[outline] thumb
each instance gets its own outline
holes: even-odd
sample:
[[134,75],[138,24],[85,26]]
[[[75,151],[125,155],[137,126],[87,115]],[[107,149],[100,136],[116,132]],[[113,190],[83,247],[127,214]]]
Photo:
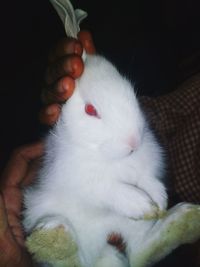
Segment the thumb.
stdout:
[[4,235],[8,227],[7,215],[6,213],[4,201],[1,192],[0,194],[0,238]]

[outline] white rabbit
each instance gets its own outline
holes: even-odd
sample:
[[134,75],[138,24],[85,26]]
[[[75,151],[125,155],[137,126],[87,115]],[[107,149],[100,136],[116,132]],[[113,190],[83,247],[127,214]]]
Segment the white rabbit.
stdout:
[[[24,228],[28,232],[37,227],[53,228],[61,224],[65,226],[66,231],[70,231],[77,243],[79,256],[82,266],[89,267],[114,267],[134,266],[134,259],[147,245],[153,237],[149,233],[155,223],[155,219],[167,206],[167,197],[166,188],[162,180],[164,172],[163,152],[151,131],[136,98],[133,87],[116,69],[111,63],[101,56],[87,56],[85,63],[85,69],[83,75],[76,82],[76,89],[71,98],[63,105],[60,119],[48,135],[45,142],[46,148],[42,166],[35,184],[30,187],[25,193]],[[113,232],[121,233],[126,243],[126,256],[122,255],[113,247],[107,244],[107,236]],[[155,233],[159,235],[159,227]],[[142,220],[146,217],[151,220]]]

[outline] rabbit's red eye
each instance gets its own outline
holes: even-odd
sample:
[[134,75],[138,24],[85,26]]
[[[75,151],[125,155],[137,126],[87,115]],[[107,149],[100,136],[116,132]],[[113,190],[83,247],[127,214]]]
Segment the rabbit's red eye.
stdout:
[[92,104],[86,104],[85,107],[85,111],[88,115],[93,116],[99,118],[99,116],[95,108]]

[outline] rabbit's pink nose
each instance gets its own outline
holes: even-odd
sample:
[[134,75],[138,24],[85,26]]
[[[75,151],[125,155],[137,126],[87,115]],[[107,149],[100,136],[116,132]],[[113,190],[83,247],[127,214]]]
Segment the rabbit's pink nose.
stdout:
[[135,137],[136,136],[132,136],[130,137],[129,137],[127,141],[129,141],[127,143],[129,147],[130,147],[132,152],[136,150],[138,148],[140,141],[139,143],[139,138]]

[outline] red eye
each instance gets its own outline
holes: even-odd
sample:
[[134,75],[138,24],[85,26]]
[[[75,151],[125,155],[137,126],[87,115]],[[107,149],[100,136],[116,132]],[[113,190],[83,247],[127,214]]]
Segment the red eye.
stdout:
[[85,107],[85,111],[88,115],[96,117],[100,118],[99,117],[99,116],[95,108],[92,104],[86,104]]

